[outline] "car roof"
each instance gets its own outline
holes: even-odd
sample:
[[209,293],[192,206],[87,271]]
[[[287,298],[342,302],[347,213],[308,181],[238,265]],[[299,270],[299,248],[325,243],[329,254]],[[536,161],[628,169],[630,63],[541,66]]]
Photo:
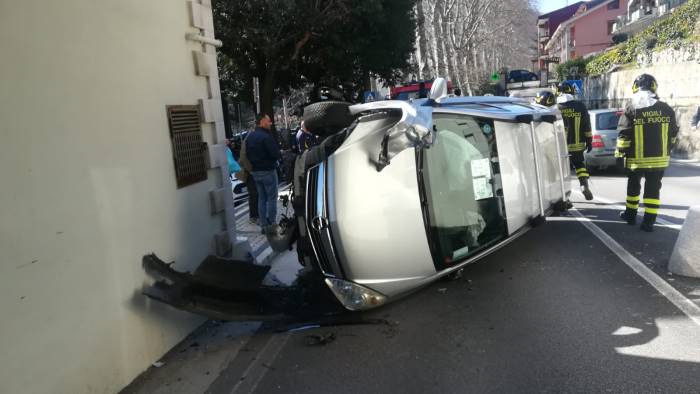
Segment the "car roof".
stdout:
[[[524,99],[516,97],[490,96],[462,96],[458,97],[445,97],[438,103],[432,104],[432,111],[437,113],[444,112],[460,112],[475,116],[479,116],[500,119],[512,119],[519,115],[537,114],[541,115],[550,114],[554,114],[553,110],[531,103]],[[425,108],[426,100],[417,100],[412,104]]]

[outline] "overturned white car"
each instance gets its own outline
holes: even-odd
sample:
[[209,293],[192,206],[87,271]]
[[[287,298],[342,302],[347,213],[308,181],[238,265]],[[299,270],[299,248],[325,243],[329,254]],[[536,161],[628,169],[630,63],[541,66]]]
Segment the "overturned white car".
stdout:
[[[305,289],[302,295],[284,297],[283,305],[274,305],[279,295],[267,296],[265,287],[252,285],[248,298],[264,305],[256,309],[252,306],[246,313],[293,313],[321,298],[334,298],[347,310],[365,310],[379,306],[476,261],[507,243],[551,213],[567,208],[569,166],[562,123],[549,109],[514,98],[494,97],[447,97],[445,80],[437,80],[430,93],[430,98],[408,102],[386,101],[357,105],[335,102],[316,103],[305,109],[305,120],[308,128],[326,139],[297,159],[292,202],[296,216],[270,238],[271,244],[281,249],[296,241],[300,261],[308,268],[300,283]],[[172,289],[162,284],[153,297],[200,313],[205,299],[200,297],[196,308],[189,299],[173,298]],[[235,315],[236,302],[229,298],[231,314],[226,313],[226,302],[222,302],[218,295],[215,317]],[[149,271],[164,275],[165,269],[153,255]],[[241,297],[239,293],[229,293],[229,297]]]

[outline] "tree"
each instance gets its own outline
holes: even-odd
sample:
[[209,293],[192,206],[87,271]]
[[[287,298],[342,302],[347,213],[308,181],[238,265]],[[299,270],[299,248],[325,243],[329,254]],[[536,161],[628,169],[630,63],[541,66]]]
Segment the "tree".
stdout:
[[214,4],[214,20],[218,38],[224,42],[219,55],[223,91],[246,101],[252,101],[252,79],[257,76],[260,80],[261,110],[272,114],[274,93],[282,93],[309,83],[350,86],[352,90],[364,86],[370,75],[392,81],[400,76],[400,70],[407,67],[409,58],[413,51],[415,24],[413,12],[414,0],[216,0]]
[[483,90],[484,82],[491,73],[504,67],[526,68],[536,53],[536,25],[537,13],[534,7],[529,1],[515,0],[418,0],[415,11],[418,24],[416,35],[418,44],[414,58],[419,79],[429,79],[439,76],[446,77],[468,94]]

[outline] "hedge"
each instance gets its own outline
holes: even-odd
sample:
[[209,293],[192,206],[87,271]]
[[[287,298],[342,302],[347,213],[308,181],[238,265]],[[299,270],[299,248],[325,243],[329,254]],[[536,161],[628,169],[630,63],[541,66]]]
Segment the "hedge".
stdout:
[[656,22],[627,41],[591,58],[586,65],[586,75],[596,75],[608,72],[612,66],[636,62],[637,56],[650,51],[658,51],[669,48],[678,49],[698,39],[700,32],[696,31],[696,25],[700,16],[700,0],[691,0],[677,9],[667,18]]

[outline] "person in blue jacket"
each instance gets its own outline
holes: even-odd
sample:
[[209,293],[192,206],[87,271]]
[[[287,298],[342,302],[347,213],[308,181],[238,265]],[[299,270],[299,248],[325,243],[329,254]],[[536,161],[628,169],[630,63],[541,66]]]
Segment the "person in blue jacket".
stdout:
[[232,150],[232,139],[226,139],[226,153],[228,162],[229,176],[230,177],[239,172],[241,168],[239,164],[235,159]]

